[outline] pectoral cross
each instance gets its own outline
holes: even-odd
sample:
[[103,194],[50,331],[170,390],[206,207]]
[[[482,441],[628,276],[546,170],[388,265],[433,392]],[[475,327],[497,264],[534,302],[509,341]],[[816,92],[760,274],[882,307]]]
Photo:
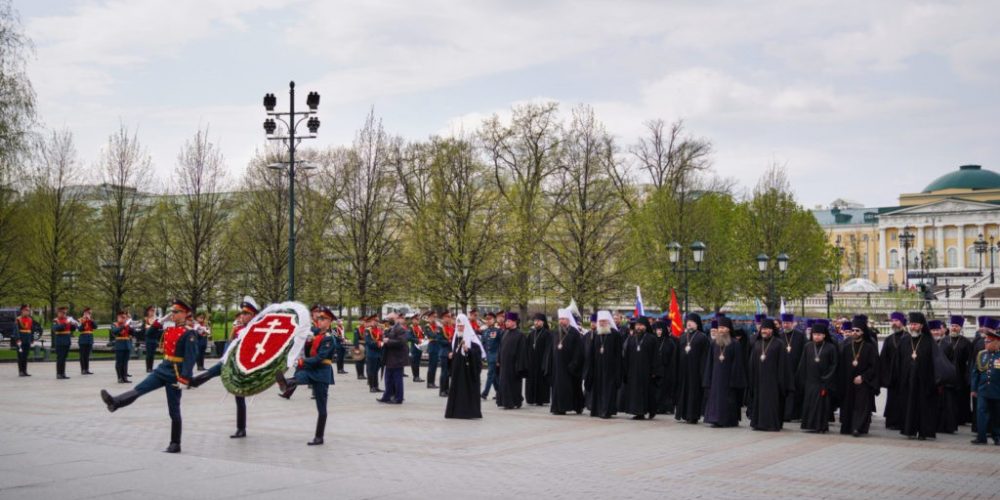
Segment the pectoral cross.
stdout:
[[261,342],[257,342],[255,352],[250,362],[255,362],[259,355],[263,354],[265,351],[264,347],[270,338],[274,333],[285,333],[289,330],[286,328],[279,328],[282,322],[278,319],[274,319],[268,324],[266,329],[262,330],[265,335]]

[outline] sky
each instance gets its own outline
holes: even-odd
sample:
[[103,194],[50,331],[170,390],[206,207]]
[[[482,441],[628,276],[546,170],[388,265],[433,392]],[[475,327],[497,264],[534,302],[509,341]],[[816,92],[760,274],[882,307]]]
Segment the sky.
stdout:
[[843,197],[870,206],[894,206],[900,193],[919,192],[932,180],[966,163],[1000,171],[1000,4],[994,0],[925,2],[884,0],[663,1],[515,0],[498,1],[180,0],[14,0],[35,50],[29,65],[43,127],[73,131],[81,162],[95,164],[110,135],[123,124],[137,133],[153,159],[156,175],[149,183],[165,185],[184,142],[205,127],[224,153],[231,179],[238,179],[255,150],[264,146],[262,96],[276,93],[279,110],[288,107],[288,81],[295,80],[301,107],[309,90],[321,93],[319,137],[306,144],[313,147],[348,144],[372,108],[390,132],[410,140],[473,131],[483,119],[523,102],[556,101],[566,114],[579,103],[588,104],[625,150],[641,135],[647,119],[683,120],[689,135],[712,142],[714,171],[749,190],[770,164],[786,167],[796,199],[809,208]]

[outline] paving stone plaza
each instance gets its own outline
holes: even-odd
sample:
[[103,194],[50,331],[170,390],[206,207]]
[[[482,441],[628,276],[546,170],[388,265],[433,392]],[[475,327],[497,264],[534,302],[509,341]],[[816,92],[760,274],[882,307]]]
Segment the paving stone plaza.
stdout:
[[[552,416],[545,407],[506,411],[485,403],[482,421],[444,420],[445,400],[433,391],[407,383],[403,406],[380,406],[363,382],[342,374],[332,388],[325,447],[306,447],[315,423],[315,408],[305,389],[286,402],[272,390],[249,400],[248,437],[239,441],[228,438],[234,429],[234,402],[217,380],[183,394],[184,435],[182,455],[162,454],[170,433],[163,390],[145,396],[131,406],[109,415],[97,394],[102,387],[118,393],[126,387],[115,383],[112,362],[94,362],[95,375],[57,382],[52,363],[32,363],[32,378],[18,378],[15,364],[0,364],[0,482],[0,499],[167,498],[459,498],[791,498],[994,498],[1000,495],[1000,446],[971,447],[968,426],[955,435],[940,435],[936,441],[917,442],[884,430],[881,418],[876,418],[869,438],[839,436],[836,424],[827,435],[805,434],[794,425],[779,433],[752,432],[746,426],[724,430],[678,423],[668,416],[638,423],[623,417],[603,421],[585,416]],[[141,380],[141,366],[132,365],[135,381]]]

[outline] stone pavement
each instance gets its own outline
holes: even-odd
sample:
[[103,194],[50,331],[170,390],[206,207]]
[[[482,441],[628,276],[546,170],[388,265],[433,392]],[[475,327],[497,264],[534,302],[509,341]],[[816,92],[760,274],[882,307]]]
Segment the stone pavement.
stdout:
[[[307,390],[298,391],[290,402],[277,397],[275,388],[249,401],[248,439],[230,440],[235,418],[234,404],[217,379],[183,394],[183,454],[162,454],[170,433],[163,391],[146,395],[131,406],[110,414],[98,398],[102,386],[116,394],[127,387],[115,383],[112,362],[95,362],[92,376],[73,375],[69,381],[55,381],[53,363],[30,364],[31,378],[17,378],[15,364],[0,364],[0,499],[165,498],[300,498],[320,495],[335,498],[512,498],[606,497],[611,498],[778,498],[807,496],[818,498],[1000,498],[1000,446],[972,447],[968,429],[927,442],[911,441],[882,429],[882,418],[876,418],[874,435],[860,439],[837,434],[817,435],[802,433],[795,426],[779,433],[752,432],[748,428],[722,429],[676,423],[670,416],[639,423],[621,417],[607,421],[576,415],[556,417],[543,408],[502,411],[489,401],[481,421],[444,420],[444,400],[433,391],[407,383],[404,406],[382,406],[352,374],[340,376],[332,389],[325,447],[305,447],[314,430],[315,408]],[[143,375],[139,363],[130,364],[137,383]]]

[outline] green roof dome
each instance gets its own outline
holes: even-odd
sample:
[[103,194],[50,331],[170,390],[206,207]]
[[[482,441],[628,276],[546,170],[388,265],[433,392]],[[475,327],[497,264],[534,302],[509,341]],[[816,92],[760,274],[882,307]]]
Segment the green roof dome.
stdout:
[[1000,189],[1000,174],[989,170],[985,170],[979,165],[963,165],[957,170],[944,175],[931,182],[922,192],[927,193],[948,189],[969,189],[973,190],[996,189]]

